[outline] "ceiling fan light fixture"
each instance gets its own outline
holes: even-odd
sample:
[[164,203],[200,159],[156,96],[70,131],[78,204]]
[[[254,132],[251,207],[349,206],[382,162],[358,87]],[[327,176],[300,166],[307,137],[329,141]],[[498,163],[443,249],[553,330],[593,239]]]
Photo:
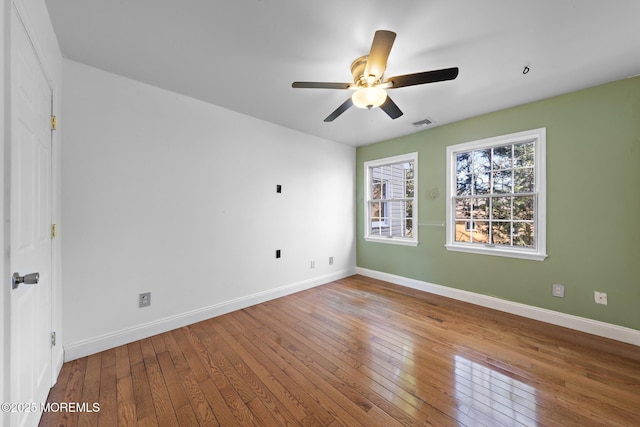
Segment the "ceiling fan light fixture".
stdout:
[[387,94],[385,90],[379,87],[368,86],[363,88],[359,89],[353,93],[351,98],[354,105],[359,108],[365,109],[369,109],[373,108],[378,107],[384,103],[387,98]]

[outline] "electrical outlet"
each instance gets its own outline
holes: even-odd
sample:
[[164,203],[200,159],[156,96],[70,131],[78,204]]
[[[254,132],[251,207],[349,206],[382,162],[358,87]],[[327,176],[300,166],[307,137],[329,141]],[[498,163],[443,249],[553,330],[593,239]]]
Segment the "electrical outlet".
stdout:
[[556,297],[563,298],[564,298],[564,285],[560,284],[553,284],[552,287],[552,295]]
[[329,265],[333,265],[334,261],[334,258],[333,257],[329,257]]
[[277,258],[281,258],[281,251],[279,248],[277,251],[276,249],[275,257]]
[[310,263],[311,269],[314,269],[315,267],[315,261],[311,261]]
[[151,302],[150,298],[152,293],[148,292],[147,293],[143,293],[139,294],[139,307],[141,308],[150,306]]
[[607,293],[603,292],[594,291],[594,295],[595,301],[597,304],[607,305],[608,304],[607,297]]

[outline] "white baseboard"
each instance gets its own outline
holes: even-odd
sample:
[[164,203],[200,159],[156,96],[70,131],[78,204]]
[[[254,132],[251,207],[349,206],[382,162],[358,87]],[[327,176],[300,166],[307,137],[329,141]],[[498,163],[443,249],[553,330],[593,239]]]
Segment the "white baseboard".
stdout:
[[76,342],[64,347],[64,362],[69,361],[168,331],[244,308],[270,300],[291,294],[353,275],[356,270],[348,269],[334,273],[264,291],[188,312],[160,319],[143,324],[137,325],[89,339]]
[[640,331],[625,327],[536,307],[462,290],[377,271],[363,268],[357,267],[356,272],[361,275],[385,281],[399,285],[450,298],[497,310],[548,323],[599,336],[635,345],[640,347]]

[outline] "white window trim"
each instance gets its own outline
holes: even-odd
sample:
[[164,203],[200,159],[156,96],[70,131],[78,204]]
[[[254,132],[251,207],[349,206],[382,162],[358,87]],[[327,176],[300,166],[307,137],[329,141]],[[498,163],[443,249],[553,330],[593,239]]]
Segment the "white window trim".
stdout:
[[[542,261],[547,257],[546,248],[546,128],[535,129],[448,146],[446,152],[447,165],[446,170],[446,193],[447,197],[446,210],[446,250]],[[455,154],[480,148],[485,148],[534,140],[536,145],[534,170],[535,178],[536,206],[535,217],[536,249],[514,247],[486,245],[482,246],[473,243],[455,242],[454,202],[456,185],[455,166]]]
[[[418,153],[414,152],[400,155],[368,161],[364,163],[364,185],[365,189],[364,210],[365,221],[364,224],[364,241],[409,246],[417,246],[419,242],[418,239]],[[409,161],[413,162],[414,168],[414,192],[413,215],[413,236],[409,238],[407,237],[397,237],[375,236],[370,235],[370,222],[369,201],[371,197],[371,168],[396,163],[410,162]]]

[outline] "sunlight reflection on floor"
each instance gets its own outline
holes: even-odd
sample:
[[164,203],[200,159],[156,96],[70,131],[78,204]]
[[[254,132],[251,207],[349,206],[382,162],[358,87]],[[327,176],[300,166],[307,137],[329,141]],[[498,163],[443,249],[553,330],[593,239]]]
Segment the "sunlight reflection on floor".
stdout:
[[536,426],[536,392],[535,388],[496,371],[460,356],[455,356],[455,397],[458,402],[458,409],[468,416],[478,421],[479,425],[491,425],[496,422],[506,425]]

